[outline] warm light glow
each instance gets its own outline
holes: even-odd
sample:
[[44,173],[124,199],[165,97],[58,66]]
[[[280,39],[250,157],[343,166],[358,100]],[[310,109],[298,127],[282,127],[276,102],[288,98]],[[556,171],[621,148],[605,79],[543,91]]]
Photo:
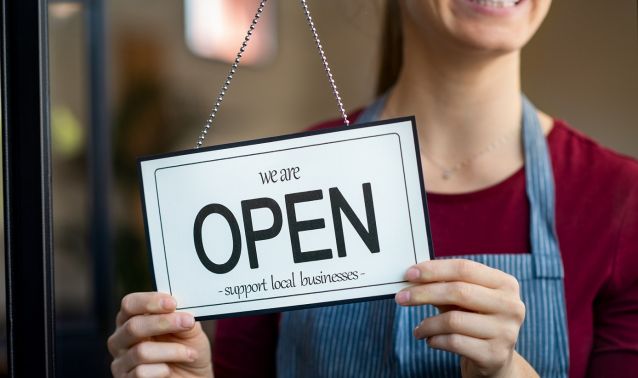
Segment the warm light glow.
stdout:
[[49,6],[50,16],[60,19],[65,19],[69,18],[73,16],[82,10],[82,5],[79,3],[67,3],[62,2],[58,3],[51,3]]
[[[185,0],[185,16],[186,38],[189,48],[196,54],[203,57],[229,62],[233,62],[259,4],[259,0]],[[247,48],[241,60],[241,64],[263,64],[272,59],[276,51],[276,34],[274,22],[274,4],[267,3]]]

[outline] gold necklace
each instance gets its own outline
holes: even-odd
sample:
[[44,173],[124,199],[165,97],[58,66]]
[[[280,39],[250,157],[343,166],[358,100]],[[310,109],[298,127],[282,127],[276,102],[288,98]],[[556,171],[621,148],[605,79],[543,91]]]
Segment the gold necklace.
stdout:
[[421,150],[421,155],[441,170],[441,177],[445,180],[452,178],[452,176],[462,169],[468,166],[478,158],[495,150],[509,140],[515,133],[511,132],[504,135],[492,142],[488,146],[465,159],[451,166],[447,166],[440,163]]

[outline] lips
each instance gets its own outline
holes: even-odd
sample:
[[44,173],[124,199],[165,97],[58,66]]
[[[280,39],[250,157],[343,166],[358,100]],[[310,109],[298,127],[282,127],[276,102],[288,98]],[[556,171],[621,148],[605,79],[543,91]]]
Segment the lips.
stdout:
[[481,6],[487,7],[500,8],[509,8],[514,7],[519,4],[522,0],[469,0],[470,2],[475,3]]

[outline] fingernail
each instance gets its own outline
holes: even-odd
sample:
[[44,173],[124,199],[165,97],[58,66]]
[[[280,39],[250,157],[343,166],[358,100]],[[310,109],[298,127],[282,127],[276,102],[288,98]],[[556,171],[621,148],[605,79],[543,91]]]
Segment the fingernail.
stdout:
[[396,294],[395,301],[399,304],[403,304],[408,302],[410,298],[410,292],[408,291],[401,291]]
[[410,267],[406,273],[406,278],[409,280],[414,280],[418,279],[421,275],[421,273],[419,269],[415,267]]
[[175,308],[176,306],[176,301],[172,298],[163,298],[165,299],[161,299],[160,304],[161,308],[165,309],[166,310],[171,310]]
[[195,321],[193,317],[189,315],[186,315],[181,317],[181,326],[184,328],[192,328],[194,325]]

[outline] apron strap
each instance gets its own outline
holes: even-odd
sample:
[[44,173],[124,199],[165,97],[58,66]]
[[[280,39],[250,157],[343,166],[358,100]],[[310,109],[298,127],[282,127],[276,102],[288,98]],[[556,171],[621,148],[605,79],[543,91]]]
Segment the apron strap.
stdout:
[[536,109],[526,97],[522,95],[522,123],[523,127],[522,140],[524,148],[525,158],[526,191],[530,206],[530,237],[536,277],[558,278],[564,276],[563,267],[556,231],[555,214],[555,193],[553,172],[550,155],[545,136],[544,137]]
[[366,107],[355,121],[355,124],[359,124],[378,121],[385,105],[387,99],[388,93],[385,93],[376,99],[373,103]]

